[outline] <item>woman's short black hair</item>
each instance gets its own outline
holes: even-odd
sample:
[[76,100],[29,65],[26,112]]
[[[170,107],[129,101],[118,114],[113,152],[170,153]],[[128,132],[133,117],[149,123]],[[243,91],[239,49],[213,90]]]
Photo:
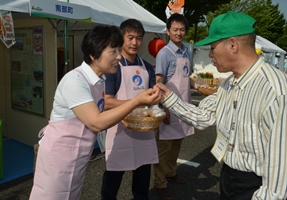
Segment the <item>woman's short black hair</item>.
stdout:
[[81,46],[81,49],[84,55],[84,60],[87,64],[91,64],[92,60],[90,57],[91,56],[97,59],[101,56],[102,52],[106,47],[111,46],[112,48],[117,47],[121,47],[123,44],[123,37],[119,28],[115,26],[99,25],[97,26],[96,26],[88,32],[86,34],[83,39]]
[[171,15],[167,20],[166,26],[168,30],[169,28],[170,30],[171,24],[171,23],[175,21],[176,22],[180,22],[184,24],[187,31],[188,27],[188,23],[186,19],[183,15],[178,13],[175,13]]

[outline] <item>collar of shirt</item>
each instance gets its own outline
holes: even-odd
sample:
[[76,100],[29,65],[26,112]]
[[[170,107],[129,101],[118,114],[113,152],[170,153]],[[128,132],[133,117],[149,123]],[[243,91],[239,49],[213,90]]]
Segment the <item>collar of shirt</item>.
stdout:
[[181,49],[177,46],[170,40],[168,44],[168,47],[172,49],[176,54],[182,55],[187,51],[187,47],[185,47],[185,46],[182,42],[182,49]]
[[89,80],[92,85],[96,85],[98,83],[104,83],[104,82],[106,78],[104,74],[100,77],[98,77],[98,76],[87,63],[83,62],[81,66],[82,69],[86,76]]
[[135,62],[132,62],[128,60],[123,56],[122,57],[120,61],[120,62],[122,65],[123,66],[129,66],[133,65],[142,66],[142,65],[138,56],[137,54],[136,57],[134,61]]
[[264,61],[260,56],[259,58],[244,74],[237,79],[236,79],[234,75],[233,76],[229,81],[230,86],[231,85],[234,85],[234,83],[238,83],[237,84],[240,89],[244,89],[244,88],[248,82],[252,80],[257,74],[257,73],[265,62]]

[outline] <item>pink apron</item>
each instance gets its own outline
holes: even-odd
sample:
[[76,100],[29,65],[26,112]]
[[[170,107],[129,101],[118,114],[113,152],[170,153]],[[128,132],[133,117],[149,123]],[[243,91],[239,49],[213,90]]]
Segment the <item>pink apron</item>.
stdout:
[[[61,121],[51,122],[39,132],[39,136],[44,132],[45,136],[42,138],[37,158],[35,175],[34,179],[34,183],[30,197],[30,200],[76,200],[80,199],[86,168],[96,140],[96,133],[88,129],[77,117]],[[91,85],[89,82],[93,97],[102,113],[104,106],[104,100],[103,96],[104,92],[104,83],[100,85]]]
[[[176,55],[169,47],[165,46],[165,48],[169,49],[174,55],[176,58],[176,69],[174,74],[172,77],[165,85],[181,98],[183,100],[189,103],[191,103],[190,85],[190,62],[188,58],[180,58],[176,57]],[[190,135],[194,134],[194,127],[186,124],[183,122],[178,118],[171,113],[170,114],[170,125],[167,125],[162,122],[159,127],[160,133],[160,139],[163,140],[167,140],[180,139]]]
[[[137,132],[126,128],[122,123],[118,123],[118,124],[114,126],[107,130],[106,141],[106,167],[108,171],[123,171],[134,170],[143,165],[147,164],[151,164],[158,163],[158,156],[154,132]],[[119,90],[115,96],[116,99],[123,100],[131,99],[132,98],[139,93],[147,89],[149,84],[149,76],[144,64],[141,59],[143,66],[120,66],[122,75],[121,80],[121,84]]]

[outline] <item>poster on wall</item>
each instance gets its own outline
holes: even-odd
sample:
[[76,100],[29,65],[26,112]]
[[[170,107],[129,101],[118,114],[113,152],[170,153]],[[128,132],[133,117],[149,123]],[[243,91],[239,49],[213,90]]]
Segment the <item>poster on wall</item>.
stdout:
[[16,43],[10,48],[11,72],[11,100],[12,108],[17,109],[39,115],[44,116],[44,98],[43,65],[43,27],[31,27],[27,28],[15,29],[15,39]]

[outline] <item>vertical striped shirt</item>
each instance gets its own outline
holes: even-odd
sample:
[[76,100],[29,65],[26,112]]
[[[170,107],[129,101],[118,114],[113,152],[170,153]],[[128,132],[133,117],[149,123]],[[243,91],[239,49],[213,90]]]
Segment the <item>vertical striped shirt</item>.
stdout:
[[254,194],[252,200],[284,200],[287,196],[287,75],[265,63],[263,59],[259,58],[253,66],[239,78],[235,79],[233,75],[226,79],[218,90],[218,92],[207,97],[201,101],[198,107],[183,101],[173,93],[161,103],[186,123],[194,126],[199,129],[203,129],[212,125],[217,125],[217,130],[222,129],[229,137],[229,142],[233,147],[233,151],[227,151],[223,159],[226,164],[234,169],[247,172],[253,172],[262,177],[262,185]]

